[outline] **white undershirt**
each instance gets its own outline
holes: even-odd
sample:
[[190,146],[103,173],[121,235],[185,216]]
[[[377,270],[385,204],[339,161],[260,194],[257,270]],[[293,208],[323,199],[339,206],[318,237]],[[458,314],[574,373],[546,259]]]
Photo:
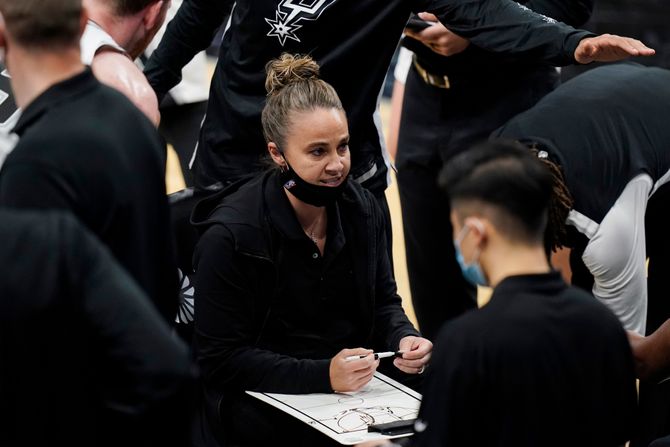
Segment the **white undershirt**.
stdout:
[[593,295],[617,315],[625,328],[643,335],[646,327],[647,300],[645,214],[648,201],[651,196],[659,187],[670,179],[670,171],[655,183],[648,174],[641,174],[635,177],[628,183],[615,203],[610,209],[600,224],[573,210],[569,214],[567,221],[590,239],[582,257],[585,264],[594,277]]

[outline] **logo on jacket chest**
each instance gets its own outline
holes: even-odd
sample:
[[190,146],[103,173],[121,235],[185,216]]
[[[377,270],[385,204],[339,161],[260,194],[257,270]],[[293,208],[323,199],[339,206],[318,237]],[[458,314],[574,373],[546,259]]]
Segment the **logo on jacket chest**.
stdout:
[[265,18],[266,22],[270,25],[271,29],[266,36],[273,37],[277,37],[281,45],[284,46],[287,39],[291,39],[300,42],[297,32],[302,26],[300,23],[304,21],[316,21],[327,8],[337,1],[335,0],[282,0],[279,4],[276,13],[275,19]]

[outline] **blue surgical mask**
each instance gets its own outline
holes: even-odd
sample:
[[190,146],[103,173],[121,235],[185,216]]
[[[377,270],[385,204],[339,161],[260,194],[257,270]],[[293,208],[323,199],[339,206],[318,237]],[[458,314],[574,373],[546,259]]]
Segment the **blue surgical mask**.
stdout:
[[461,251],[460,246],[467,233],[470,229],[470,226],[466,224],[462,229],[454,242],[454,246],[456,255],[456,259],[460,267],[464,277],[467,281],[474,285],[488,286],[488,282],[477,259],[475,259],[472,263],[468,264],[465,263],[463,255]]

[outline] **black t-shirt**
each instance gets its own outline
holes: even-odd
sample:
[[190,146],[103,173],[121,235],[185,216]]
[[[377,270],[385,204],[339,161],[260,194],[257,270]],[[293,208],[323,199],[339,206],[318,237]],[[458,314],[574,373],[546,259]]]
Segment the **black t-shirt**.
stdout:
[[631,63],[625,63],[600,67],[587,72],[567,82],[545,97],[531,109],[518,115],[493,133],[497,137],[538,141],[562,167],[566,183],[575,200],[573,208],[599,224],[630,180],[638,174],[647,173],[655,183],[670,170],[670,128],[668,124],[670,115],[670,70],[646,67]]
[[548,274],[507,277],[496,287],[489,303],[483,309],[472,311],[445,325],[437,338],[424,389],[418,424],[417,447],[478,446],[554,447],[569,445],[588,447],[622,446],[632,433],[637,399],[633,361],[626,334],[615,316],[586,292],[567,286],[556,271]]
[[194,170],[196,184],[202,186],[238,178],[258,166],[258,157],[266,151],[261,129],[260,114],[265,101],[264,65],[284,52],[309,54],[321,65],[321,76],[337,90],[348,116],[351,136],[352,162],[352,178],[362,181],[368,179],[365,186],[377,192],[385,189],[386,179],[380,131],[375,122],[375,112],[384,77],[410,11],[432,11],[456,33],[471,39],[474,44],[490,50],[543,60],[559,65],[570,63],[579,40],[588,34],[563,25],[553,24],[508,0],[499,0],[477,3],[455,0],[323,0],[307,2],[268,0],[221,1],[191,0],[184,3],[168,28],[159,48],[154,52],[145,70],[153,87],[161,94],[178,82],[182,66],[199,51],[208,46],[215,30],[233,6],[229,30],[225,33],[212,85],[207,115],[201,133]]
[[119,262],[146,292],[168,322],[174,321],[177,307],[177,271],[174,258],[164,177],[165,149],[152,125],[123,95],[99,83],[89,70],[52,86],[26,107],[15,129],[22,139],[7,158],[0,172],[0,206],[33,209],[64,209],[70,211],[107,245]]

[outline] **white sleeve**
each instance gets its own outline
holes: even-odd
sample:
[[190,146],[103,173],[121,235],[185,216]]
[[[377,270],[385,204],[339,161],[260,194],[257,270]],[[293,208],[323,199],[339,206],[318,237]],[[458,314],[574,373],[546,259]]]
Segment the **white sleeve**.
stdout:
[[412,62],[413,52],[404,47],[400,47],[400,48],[394,71],[394,79],[404,85],[406,81]]
[[644,335],[646,323],[647,305],[646,255],[645,236],[645,224],[644,220],[648,198],[653,186],[653,180],[646,174],[642,174],[631,180],[591,237],[582,257],[585,264],[594,277],[593,295],[614,312],[626,329]]

